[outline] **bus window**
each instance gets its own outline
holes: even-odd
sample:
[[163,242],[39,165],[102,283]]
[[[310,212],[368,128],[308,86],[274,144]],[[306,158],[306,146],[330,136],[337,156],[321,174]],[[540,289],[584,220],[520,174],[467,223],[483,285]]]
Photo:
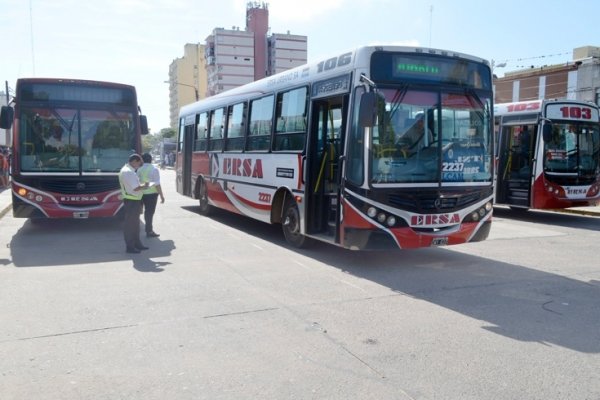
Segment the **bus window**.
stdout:
[[250,102],[249,132],[248,135],[247,150],[268,150],[270,146],[270,138],[272,123],[274,97],[273,95],[254,100]]
[[212,116],[211,117],[210,140],[209,150],[222,150],[223,146],[223,130],[224,109],[218,109],[211,112]]
[[196,135],[196,140],[194,146],[194,151],[203,151],[207,149],[208,131],[208,114],[207,112],[199,114]]
[[300,88],[278,94],[277,98],[276,117],[276,125],[274,150],[285,151],[294,151],[303,150],[305,141],[307,126],[306,120],[307,98],[307,87]]
[[228,108],[227,125],[227,129],[226,150],[243,150],[244,146],[244,120],[246,105],[246,103],[239,103]]

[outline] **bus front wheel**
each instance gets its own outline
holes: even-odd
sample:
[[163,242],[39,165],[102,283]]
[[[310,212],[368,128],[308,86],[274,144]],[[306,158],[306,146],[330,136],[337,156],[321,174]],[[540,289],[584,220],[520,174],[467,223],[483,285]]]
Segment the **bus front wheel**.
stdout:
[[295,201],[291,198],[286,202],[282,220],[282,228],[286,241],[293,246],[299,248],[305,247],[308,243],[308,239],[301,233],[300,217],[298,207]]

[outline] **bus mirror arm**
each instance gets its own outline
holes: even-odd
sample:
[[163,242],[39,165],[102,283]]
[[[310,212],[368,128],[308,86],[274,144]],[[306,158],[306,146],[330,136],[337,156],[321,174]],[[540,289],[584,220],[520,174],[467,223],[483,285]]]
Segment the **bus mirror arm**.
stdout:
[[552,139],[552,121],[548,119],[544,118],[543,119],[546,123],[543,125],[542,132],[544,142],[550,142]]

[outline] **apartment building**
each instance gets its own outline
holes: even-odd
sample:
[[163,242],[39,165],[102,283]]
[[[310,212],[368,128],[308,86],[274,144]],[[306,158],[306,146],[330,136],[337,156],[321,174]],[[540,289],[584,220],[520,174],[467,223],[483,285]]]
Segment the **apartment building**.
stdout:
[[543,99],[570,99],[588,101],[600,104],[600,47],[590,46],[585,46],[573,49],[572,60],[564,63],[539,67],[534,67],[506,73],[503,77],[494,79],[495,95],[495,102],[499,103]]
[[184,45],[184,53],[183,57],[173,60],[169,67],[169,80],[165,82],[169,84],[169,106],[170,126],[176,130],[178,123],[178,114],[181,107],[205,97],[207,83],[205,61],[205,49],[203,44],[195,44],[189,43]]
[[203,44],[185,44],[184,49],[184,56],[173,60],[169,68],[169,102],[170,124],[175,130],[178,125],[178,114],[181,107],[198,99],[204,98],[304,64],[307,60],[307,37],[289,33],[269,33],[269,18],[267,3],[249,2],[246,8],[246,24],[244,29],[234,26],[230,29],[218,27],[214,28]]
[[238,26],[231,29],[217,28],[207,37],[205,42],[207,77],[207,90],[206,95],[210,96],[306,63],[307,59],[307,37],[302,35],[282,34],[275,33],[269,35],[268,16],[268,7],[267,3],[248,2],[246,12],[246,27],[242,31]]

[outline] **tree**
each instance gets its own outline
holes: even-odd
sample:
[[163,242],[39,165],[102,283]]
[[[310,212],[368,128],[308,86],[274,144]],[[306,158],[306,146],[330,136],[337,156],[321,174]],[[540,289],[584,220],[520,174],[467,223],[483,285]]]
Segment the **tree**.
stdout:
[[160,132],[159,136],[163,138],[172,138],[176,136],[176,131],[172,128],[164,128],[160,130]]
[[148,134],[142,136],[142,152],[144,153],[148,152],[149,153],[153,152],[151,151],[156,148],[161,139],[160,138],[157,134]]
[[152,153],[153,149],[156,153],[160,147],[160,143],[162,143],[164,139],[169,139],[176,138],[177,131],[171,128],[164,128],[158,133],[149,134],[142,136],[142,151]]

